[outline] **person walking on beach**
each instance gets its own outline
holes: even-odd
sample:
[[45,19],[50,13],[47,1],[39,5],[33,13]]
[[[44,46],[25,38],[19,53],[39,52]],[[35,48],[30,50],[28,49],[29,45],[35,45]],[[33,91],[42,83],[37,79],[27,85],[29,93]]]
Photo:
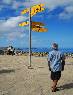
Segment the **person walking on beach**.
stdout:
[[52,48],[53,50],[49,52],[48,57],[48,63],[49,69],[51,72],[52,88],[51,86],[52,92],[56,92],[58,90],[57,87],[58,80],[60,79],[61,75],[61,71],[65,70],[64,69],[65,61],[64,53],[63,55],[58,49],[58,44],[57,43],[53,43],[52,46]]

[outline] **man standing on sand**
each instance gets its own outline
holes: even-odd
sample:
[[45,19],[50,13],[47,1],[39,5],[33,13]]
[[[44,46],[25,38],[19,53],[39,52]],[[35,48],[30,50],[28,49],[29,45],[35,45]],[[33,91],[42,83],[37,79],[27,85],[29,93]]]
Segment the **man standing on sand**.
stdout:
[[52,88],[51,86],[52,92],[56,92],[58,90],[57,87],[58,80],[60,79],[61,75],[61,71],[65,70],[64,69],[65,62],[65,58],[63,54],[58,50],[58,44],[57,43],[53,43],[52,46],[52,48],[53,50],[49,52],[48,57],[48,63],[49,69],[51,72]]

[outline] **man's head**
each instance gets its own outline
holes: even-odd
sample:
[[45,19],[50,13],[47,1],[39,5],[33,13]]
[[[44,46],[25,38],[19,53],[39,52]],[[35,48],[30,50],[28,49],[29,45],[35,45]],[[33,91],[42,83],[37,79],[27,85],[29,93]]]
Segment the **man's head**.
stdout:
[[58,50],[58,44],[57,43],[53,43],[52,46],[53,49]]

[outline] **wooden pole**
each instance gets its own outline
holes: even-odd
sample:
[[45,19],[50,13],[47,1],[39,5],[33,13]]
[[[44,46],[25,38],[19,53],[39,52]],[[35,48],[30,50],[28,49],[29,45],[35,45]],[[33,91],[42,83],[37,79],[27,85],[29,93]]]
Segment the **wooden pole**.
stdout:
[[29,67],[31,67],[31,6],[29,9]]

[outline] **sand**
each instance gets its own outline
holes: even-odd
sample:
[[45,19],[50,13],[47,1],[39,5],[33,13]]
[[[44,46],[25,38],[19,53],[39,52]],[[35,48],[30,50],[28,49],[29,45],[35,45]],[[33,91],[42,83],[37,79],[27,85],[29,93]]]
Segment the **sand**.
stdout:
[[[67,63],[69,64],[67,64],[65,65],[65,69],[62,73],[62,76],[58,84],[58,86],[60,90],[60,91],[55,92],[51,92],[50,85],[51,87],[50,72],[48,69],[47,62],[47,58],[45,57],[32,57],[32,69],[28,69],[29,62],[28,61],[28,56],[12,56],[4,55],[0,55],[0,95],[73,95],[73,65],[73,61],[71,61],[69,60],[73,60],[71,57],[71,59],[67,59],[66,62]],[[70,63],[71,62],[71,65]]]

